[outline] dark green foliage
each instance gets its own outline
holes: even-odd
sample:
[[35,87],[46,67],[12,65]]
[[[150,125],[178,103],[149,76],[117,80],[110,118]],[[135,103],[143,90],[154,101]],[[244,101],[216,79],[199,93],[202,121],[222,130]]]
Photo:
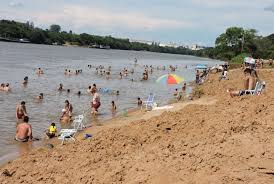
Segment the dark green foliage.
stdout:
[[221,34],[215,41],[216,48],[208,48],[200,51],[196,51],[195,55],[199,56],[204,57],[229,61],[233,63],[242,63],[244,57],[248,56],[256,58],[261,58],[266,59],[273,58],[274,54],[274,34],[270,35],[266,37],[258,36],[256,29],[248,29],[246,30],[240,27],[232,27],[227,29],[225,33]]
[[49,29],[44,30],[34,27],[33,23],[21,23],[13,21],[5,20],[0,20],[0,37],[8,38],[13,39],[18,39],[22,38],[29,39],[31,43],[42,44],[54,44],[61,45],[67,43],[72,45],[87,46],[99,45],[110,46],[111,49],[132,50],[142,51],[161,52],[165,53],[182,54],[191,55],[195,54],[189,49],[182,47],[175,48],[169,47],[161,47],[154,43],[150,45],[143,43],[135,42],[131,42],[127,39],[114,38],[110,36],[100,36],[92,35],[85,33],[79,35],[73,33],[70,29],[69,32],[61,31],[61,27],[58,25],[51,25]]
[[52,32],[59,33],[61,30],[61,26],[54,24],[50,26],[50,31]]

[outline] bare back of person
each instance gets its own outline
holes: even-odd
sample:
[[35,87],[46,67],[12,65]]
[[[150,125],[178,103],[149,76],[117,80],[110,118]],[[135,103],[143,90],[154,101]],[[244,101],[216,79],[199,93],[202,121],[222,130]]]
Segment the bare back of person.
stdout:
[[24,142],[30,140],[28,139],[32,139],[32,128],[30,124],[23,122],[25,123],[19,123],[17,126],[16,136],[16,140]]

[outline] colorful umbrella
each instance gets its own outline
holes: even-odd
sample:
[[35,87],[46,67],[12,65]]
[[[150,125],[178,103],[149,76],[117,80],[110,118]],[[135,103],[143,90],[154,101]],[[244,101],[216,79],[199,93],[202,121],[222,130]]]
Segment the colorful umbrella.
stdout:
[[165,75],[164,75],[158,78],[156,82],[166,84],[179,84],[183,82],[184,80],[183,78],[178,76],[174,74],[167,74]]

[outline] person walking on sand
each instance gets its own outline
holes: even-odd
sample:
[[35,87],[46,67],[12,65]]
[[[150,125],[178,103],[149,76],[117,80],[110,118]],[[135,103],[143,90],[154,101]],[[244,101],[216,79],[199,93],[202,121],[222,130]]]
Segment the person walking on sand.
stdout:
[[23,122],[17,125],[16,129],[16,133],[15,140],[21,142],[33,141],[32,140],[32,127],[29,123],[28,124],[29,120],[28,116],[26,116],[23,118]]
[[25,101],[23,101],[19,104],[21,105],[17,105],[16,110],[16,116],[17,120],[23,120],[23,118],[27,116],[26,106],[25,105]]

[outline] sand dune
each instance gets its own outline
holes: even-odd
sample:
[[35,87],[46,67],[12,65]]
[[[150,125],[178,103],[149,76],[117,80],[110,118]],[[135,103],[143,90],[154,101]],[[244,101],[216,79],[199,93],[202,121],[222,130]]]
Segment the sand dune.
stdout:
[[53,149],[41,148],[34,150],[7,164],[1,168],[0,183],[113,183],[153,183],[157,184],[178,183],[274,183],[274,116],[273,112],[274,106],[274,70],[259,70],[259,76],[266,81],[267,87],[264,93],[259,96],[247,96],[232,98],[226,93],[226,89],[232,87],[242,89],[242,72],[238,70],[230,71],[230,80],[218,82],[218,75],[211,75],[209,80],[201,88],[205,94],[202,98],[196,101],[179,104],[175,104],[173,110],[145,113],[136,112],[127,118],[114,119],[112,123],[100,128],[95,131],[91,129],[85,131],[93,134],[93,138],[88,140],[78,139],[76,143],[68,143],[64,146],[56,145]]

